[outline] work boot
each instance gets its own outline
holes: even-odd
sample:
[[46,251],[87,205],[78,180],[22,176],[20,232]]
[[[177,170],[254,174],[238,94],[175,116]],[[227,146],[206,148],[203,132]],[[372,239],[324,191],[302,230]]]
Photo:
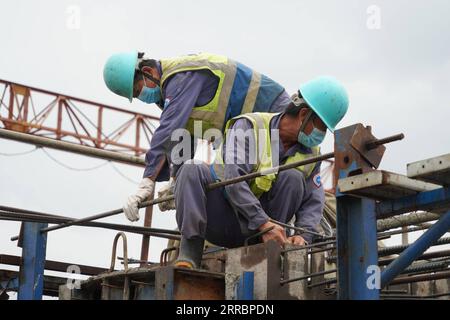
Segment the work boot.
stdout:
[[196,269],[200,268],[203,253],[204,243],[205,239],[197,237],[192,239],[188,239],[183,236],[181,238],[178,257],[173,266],[186,268],[191,269]]

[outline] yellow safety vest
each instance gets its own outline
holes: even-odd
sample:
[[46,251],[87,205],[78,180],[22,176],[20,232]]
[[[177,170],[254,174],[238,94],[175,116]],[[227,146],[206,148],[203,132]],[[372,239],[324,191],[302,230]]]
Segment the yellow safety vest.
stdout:
[[[272,169],[273,167],[270,133],[270,121],[277,114],[269,113],[251,113],[238,116],[230,120],[226,125],[224,141],[226,141],[227,132],[236,120],[244,118],[249,120],[253,125],[253,129],[256,147],[262,147],[261,150],[256,150],[257,157],[256,158],[257,162],[255,167],[254,172],[260,172]],[[250,187],[253,193],[259,198],[263,193],[268,192],[271,188],[272,184],[276,179],[277,173],[269,173],[269,174],[258,177],[250,182]],[[224,163],[222,153],[223,146],[222,144],[217,153],[215,161],[212,165],[212,169],[217,179],[221,181],[224,180]],[[320,149],[318,146],[311,148],[311,153],[304,153],[296,152],[295,155],[288,157],[284,164],[288,164],[294,162],[306,160],[306,159],[320,155]],[[315,167],[315,163],[304,165],[295,168],[303,173],[306,179],[310,177]],[[262,144],[259,140],[260,138],[265,139]],[[259,133],[261,132],[265,133],[262,135]]]
[[217,77],[219,81],[216,92],[212,100],[205,105],[195,107],[191,114],[186,128],[194,135],[194,121],[198,120],[202,121],[202,136],[207,129],[213,128],[223,130],[227,121],[231,118],[237,115],[252,112],[256,110],[267,112],[274,101],[284,89],[279,84],[265,76],[243,65],[224,56],[207,53],[195,54],[160,60],[162,69],[161,84],[161,88],[163,88],[167,80],[176,73],[181,72],[200,70],[207,70]]

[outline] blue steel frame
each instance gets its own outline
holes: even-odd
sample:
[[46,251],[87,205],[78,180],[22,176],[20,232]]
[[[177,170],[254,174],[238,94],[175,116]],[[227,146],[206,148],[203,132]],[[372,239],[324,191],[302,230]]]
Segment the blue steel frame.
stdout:
[[49,224],[41,223],[23,222],[22,257],[22,263],[20,267],[19,278],[18,300],[42,300],[44,282],[44,271],[46,255],[46,251],[47,233],[41,233],[40,230],[48,226]]
[[[379,290],[388,284],[417,258],[450,229],[450,210],[445,214],[428,230],[381,273],[380,285],[379,289],[367,284],[369,279],[373,274],[369,271],[368,267],[378,265],[378,251],[377,242],[376,219],[389,217],[417,210],[428,210],[448,208],[450,204],[450,186],[430,191],[422,192],[415,195],[377,203],[373,200],[345,195],[336,190],[337,210],[338,286],[338,299],[379,299]],[[348,132],[344,129],[335,131],[335,149],[336,163],[342,164],[342,155],[346,154],[347,148],[350,148]],[[339,168],[338,179],[348,177],[349,173],[359,169],[358,159],[350,156],[343,168]]]
[[[337,262],[338,270],[338,299],[379,299],[379,289],[368,289],[367,282],[372,274],[369,267],[377,266],[378,262],[377,239],[375,205],[375,201],[367,198],[359,198],[342,194],[337,188],[336,192],[337,208],[337,238],[338,258]],[[335,131],[335,153],[336,163],[347,163],[339,168],[338,177],[339,179],[348,177],[350,172],[360,169],[361,163],[354,157],[348,156],[349,141],[353,132],[350,127]],[[347,158],[347,162],[340,158],[343,157]]]

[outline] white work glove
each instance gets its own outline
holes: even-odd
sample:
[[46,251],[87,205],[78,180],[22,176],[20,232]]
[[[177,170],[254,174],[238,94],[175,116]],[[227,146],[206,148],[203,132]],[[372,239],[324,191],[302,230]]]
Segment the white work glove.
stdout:
[[[171,178],[167,184],[162,188],[158,192],[158,197],[165,197],[170,196],[174,194],[174,190],[175,182],[173,178]],[[175,208],[175,203],[174,198],[173,200],[162,202],[158,204],[160,210],[163,211],[174,210]]]
[[139,185],[138,189],[135,194],[129,196],[123,208],[124,213],[128,220],[133,222],[139,220],[139,210],[138,205],[147,200],[153,193],[155,184],[152,180],[148,178],[144,178]]

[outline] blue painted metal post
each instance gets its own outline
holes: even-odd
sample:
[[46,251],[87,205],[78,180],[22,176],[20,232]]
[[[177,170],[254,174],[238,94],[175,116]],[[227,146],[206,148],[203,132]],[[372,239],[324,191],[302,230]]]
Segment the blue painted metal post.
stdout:
[[242,274],[237,285],[236,292],[236,299],[239,300],[254,300],[254,272],[250,272],[246,271],[242,273]]
[[338,299],[353,299],[358,300],[379,299],[379,288],[374,287],[370,281],[369,277],[373,276],[373,271],[378,264],[377,239],[376,227],[375,204],[373,200],[368,199],[364,199],[348,196],[339,196],[337,199],[337,236],[338,258]]
[[[379,288],[369,281],[373,278],[373,269],[377,270],[378,261],[375,201],[370,199],[353,197],[342,194],[337,188],[336,192],[337,206],[337,218],[338,278],[338,299],[379,299]],[[335,142],[334,146],[335,156],[335,179],[341,179],[371,167],[350,144],[353,139],[358,125],[353,125],[335,131]]]
[[381,287],[386,286],[390,282],[398,275],[415,260],[421,255],[443,235],[450,230],[450,211],[448,211],[420,237],[404,251],[400,255],[400,256],[391,263],[381,274]]
[[23,229],[22,254],[22,263],[20,267],[19,285],[18,300],[38,300],[42,299],[44,282],[44,270],[46,254],[46,249],[47,233],[41,233],[40,230],[48,226],[49,224],[39,223],[23,222]]

